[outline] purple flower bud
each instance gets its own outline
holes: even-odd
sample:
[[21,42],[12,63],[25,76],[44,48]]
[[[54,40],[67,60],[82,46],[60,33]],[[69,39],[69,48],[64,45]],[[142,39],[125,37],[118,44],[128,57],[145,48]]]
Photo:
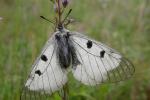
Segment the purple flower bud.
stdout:
[[64,8],[65,7],[68,5],[68,0],[62,0],[62,4]]

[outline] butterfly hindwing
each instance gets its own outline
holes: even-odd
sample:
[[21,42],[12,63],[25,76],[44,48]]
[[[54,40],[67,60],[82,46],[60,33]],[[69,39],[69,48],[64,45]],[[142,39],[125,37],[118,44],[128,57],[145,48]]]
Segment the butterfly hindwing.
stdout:
[[126,79],[130,77],[131,77],[134,72],[134,68],[132,64],[132,63],[125,58],[119,53],[113,49],[101,43],[86,37],[86,36],[80,34],[80,33],[74,32],[76,33],[72,33],[72,40],[74,44],[76,51],[77,56],[80,62],[80,64],[74,69],[73,70],[73,74],[75,78],[81,82],[86,85],[95,85],[108,82],[118,82]]
[[[63,86],[67,81],[67,74],[60,66],[57,60],[56,50],[56,46],[57,46],[54,39],[53,40],[53,35],[51,39],[51,40],[48,41],[46,45],[42,51],[42,52],[38,58],[37,59],[32,68],[32,70],[29,76],[29,77],[26,82],[25,85],[26,90],[34,92],[33,94],[37,92],[39,92],[40,95],[42,93],[47,94],[51,94],[56,91],[62,88]],[[28,93],[24,93],[21,95],[25,95]],[[31,93],[28,94],[31,95]]]

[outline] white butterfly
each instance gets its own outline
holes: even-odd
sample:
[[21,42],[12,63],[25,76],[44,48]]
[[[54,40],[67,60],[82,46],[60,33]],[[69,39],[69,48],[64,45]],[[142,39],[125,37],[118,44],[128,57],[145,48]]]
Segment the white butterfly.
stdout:
[[[68,73],[71,71],[75,79],[86,85],[93,86],[104,83],[114,82],[118,82],[126,79],[131,77],[132,76],[134,72],[134,68],[131,62],[124,57],[119,53],[113,49],[101,43],[91,39],[77,32],[72,32],[64,28],[74,20],[68,19],[69,14],[71,13],[72,9],[69,10],[69,11],[63,19],[62,15],[69,2],[68,0],[49,0],[56,6],[55,11],[56,15],[55,18],[55,22],[48,19],[42,16],[40,17],[54,24],[55,25],[55,32],[51,38],[48,41],[44,47],[40,55],[35,62],[32,67],[32,69],[23,89],[20,100],[21,99],[29,100],[28,99],[28,98],[31,100],[35,99],[35,100],[39,99],[41,100],[40,97],[44,95],[41,94],[45,94],[45,96],[50,95],[55,92],[61,89],[68,81]],[[35,95],[39,93],[38,97]],[[62,4],[59,3],[61,2]]]
[[119,53],[113,49],[101,43],[91,39],[77,32],[72,32],[63,28],[61,28],[53,34],[53,36],[49,39],[41,53],[32,67],[32,70],[25,84],[26,89],[30,91],[48,94],[51,94],[59,90],[67,83],[68,79],[67,74],[71,71],[75,79],[86,85],[92,86],[108,82],[118,82],[126,79],[132,76],[134,72],[134,68],[131,62],[124,57]]

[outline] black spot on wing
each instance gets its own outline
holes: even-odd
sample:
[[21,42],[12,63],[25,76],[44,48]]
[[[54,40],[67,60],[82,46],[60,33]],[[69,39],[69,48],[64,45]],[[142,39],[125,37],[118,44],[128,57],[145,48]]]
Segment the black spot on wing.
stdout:
[[36,70],[35,73],[36,75],[37,73],[40,77],[41,75],[42,74],[40,70]]
[[100,52],[100,57],[103,58],[104,58],[105,52],[104,50]]
[[87,44],[87,48],[91,49],[89,48],[91,48],[93,44],[92,41],[88,40]]
[[42,54],[41,59],[46,62],[48,60],[46,56],[47,55],[43,55]]

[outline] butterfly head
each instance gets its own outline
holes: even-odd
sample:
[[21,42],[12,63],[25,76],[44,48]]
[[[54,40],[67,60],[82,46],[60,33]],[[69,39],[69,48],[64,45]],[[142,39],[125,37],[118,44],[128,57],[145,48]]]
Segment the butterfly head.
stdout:
[[70,36],[70,32],[67,30],[63,28],[60,30],[59,28],[55,35],[55,39],[58,41],[66,41],[67,43],[67,39],[68,40]]

